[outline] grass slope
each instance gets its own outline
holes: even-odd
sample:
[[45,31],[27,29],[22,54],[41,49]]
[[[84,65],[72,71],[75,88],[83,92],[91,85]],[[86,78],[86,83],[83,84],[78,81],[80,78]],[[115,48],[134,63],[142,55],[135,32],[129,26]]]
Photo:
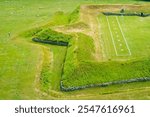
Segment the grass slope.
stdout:
[[[110,0],[104,1],[82,0],[68,0],[70,1],[62,0],[45,0],[43,1],[39,0],[21,1],[15,0],[17,1],[6,0],[8,1],[0,0],[0,23],[1,21],[0,28],[0,86],[1,84],[0,91],[0,99],[138,99],[149,99],[149,89],[144,87],[149,87],[149,83],[139,83],[131,85],[122,86],[113,86],[103,89],[95,88],[79,91],[67,93],[61,93],[59,90],[59,85],[63,61],[66,50],[66,47],[57,47],[49,45],[41,44],[45,46],[44,47],[38,44],[31,42],[31,38],[26,37],[26,38],[18,36],[17,35],[26,30],[41,26],[42,25],[49,24],[50,19],[58,19],[60,18],[52,18],[52,15],[58,11],[62,11],[66,13],[71,12],[78,6],[83,3],[87,3],[115,4],[122,3],[120,4],[132,3],[141,4],[146,2],[141,1],[127,0],[122,1]],[[53,66],[53,71],[49,78],[51,79],[49,90],[45,96],[43,92],[37,92],[36,87],[34,83],[36,78],[35,76],[43,69],[39,64],[44,58],[44,51],[48,52],[50,49],[53,53]],[[50,55],[49,54],[45,54],[46,58]],[[49,65],[49,61],[48,63],[44,63],[46,66]],[[105,96],[105,92],[110,94]],[[69,22],[64,20],[65,23],[67,24]],[[37,88],[41,87],[37,84]],[[141,96],[138,95],[140,91]],[[56,26],[57,22],[54,21]],[[118,88],[122,87],[119,91]],[[138,89],[139,86],[142,89]],[[130,89],[127,91],[126,93],[126,89]],[[61,23],[60,20],[57,21]]]
[[[107,17],[103,15],[102,14],[99,18],[100,20],[100,24],[103,32],[102,33],[102,38],[104,41],[105,46],[105,52],[107,53],[107,61],[103,62],[96,62],[94,59],[89,61],[88,59],[92,57],[90,56],[92,53],[89,49],[93,46],[89,46],[87,42],[94,43],[89,41],[85,36],[83,40],[80,36],[78,37],[78,41],[79,43],[77,48],[75,43],[71,45],[75,46],[70,48],[73,48],[68,50],[67,58],[71,58],[70,59],[66,59],[66,61],[62,83],[63,87],[64,88],[72,90],[76,89],[78,87],[83,87],[89,85],[94,85],[106,83],[126,80],[142,78],[149,78],[150,76],[150,68],[149,70],[150,62],[149,49],[146,50],[148,51],[143,50],[141,54],[137,54],[137,48],[139,49],[143,49],[146,47],[150,48],[149,47],[149,43],[148,39],[150,38],[148,33],[145,33],[148,31],[149,23],[149,17],[144,18],[140,17],[126,17],[120,16],[122,17],[111,16]],[[137,41],[142,42],[143,44],[139,46],[135,45],[136,40]],[[135,39],[137,38],[133,34],[139,35],[137,36],[141,38],[142,39]],[[132,34],[132,39],[128,36],[128,34]],[[137,24],[138,25],[133,25],[136,20]],[[131,48],[135,46],[138,47],[134,49]],[[131,31],[129,27],[129,26],[132,26]],[[142,35],[144,30],[146,30],[145,31],[144,35]],[[81,49],[80,50],[80,46],[85,48]],[[84,58],[80,58],[80,55],[84,56],[82,57]],[[141,28],[137,28],[137,26],[140,26]],[[132,51],[133,55],[129,53]],[[115,51],[116,48],[116,53],[114,52],[110,52]],[[128,42],[129,44],[131,46],[128,46]],[[110,51],[107,51],[108,49],[110,49]],[[140,30],[135,30],[135,29],[139,29]],[[145,23],[140,23],[143,22]],[[114,45],[113,43],[114,40]],[[74,60],[71,59],[73,58]]]

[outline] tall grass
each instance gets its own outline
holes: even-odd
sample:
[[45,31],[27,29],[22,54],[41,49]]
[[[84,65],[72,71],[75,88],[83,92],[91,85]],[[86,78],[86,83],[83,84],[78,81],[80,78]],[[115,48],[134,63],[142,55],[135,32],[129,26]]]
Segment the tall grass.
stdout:
[[49,40],[53,41],[64,42],[70,42],[68,41],[72,38],[71,37],[70,35],[60,33],[52,30],[48,28],[47,29],[43,29],[43,30],[35,34],[36,35],[32,38],[36,38],[40,40],[48,40],[49,42]]
[[63,83],[64,87],[68,88],[69,87],[75,87],[89,85],[94,84],[98,84],[110,82],[116,81],[125,80],[136,78],[145,78],[150,76],[150,67],[149,69],[150,64],[150,60],[143,60],[139,61],[133,62],[126,63],[128,62],[107,62],[103,63],[91,62],[81,62],[81,64],[77,67],[75,68],[74,72],[70,76],[63,80]]

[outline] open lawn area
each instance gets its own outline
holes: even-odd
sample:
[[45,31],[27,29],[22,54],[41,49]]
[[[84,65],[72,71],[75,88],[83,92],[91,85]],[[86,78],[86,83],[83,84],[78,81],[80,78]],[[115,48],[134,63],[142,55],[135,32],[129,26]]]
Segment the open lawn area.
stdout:
[[120,13],[120,9],[125,9],[125,13],[139,13],[150,14],[150,2],[142,0],[60,0],[32,0],[28,1],[20,0],[1,0],[0,3],[0,99],[12,99],[16,100],[27,99],[150,99],[150,36],[149,32],[150,28],[150,16],[145,17],[137,16],[107,16],[102,12],[111,12]]

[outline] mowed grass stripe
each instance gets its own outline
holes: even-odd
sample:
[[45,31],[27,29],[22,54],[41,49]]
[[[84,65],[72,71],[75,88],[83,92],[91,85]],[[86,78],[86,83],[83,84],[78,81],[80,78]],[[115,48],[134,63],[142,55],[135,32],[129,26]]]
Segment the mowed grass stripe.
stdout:
[[116,18],[113,16],[108,18],[110,23],[111,31],[112,29],[113,36],[115,43],[115,45],[117,49],[118,54],[119,58],[121,56],[128,56],[128,50],[125,43],[123,39],[123,37],[119,28]]
[[126,45],[129,52],[130,57],[131,55],[131,50],[130,49],[127,41],[122,30],[122,28],[119,21],[117,16],[116,15],[116,19],[119,26],[121,32]]
[[123,31],[119,28],[121,28],[119,25],[117,20],[116,17],[110,16],[109,17],[109,18],[106,16],[107,21],[109,30],[110,30],[110,33],[113,43],[116,53],[116,56],[129,56],[131,55],[131,51],[130,50],[127,42],[125,38],[124,40],[125,36],[123,35]]
[[111,37],[113,44],[116,55],[117,57],[118,55],[117,50],[115,44],[115,43],[112,32],[111,30],[109,21],[107,15],[106,17],[107,21],[109,30],[110,32]]
[[110,26],[113,38],[115,42],[116,49],[118,54],[118,56],[124,56],[129,53],[128,52],[128,51],[125,44],[121,33],[116,20],[115,17],[111,16],[112,17],[108,17],[108,19]]

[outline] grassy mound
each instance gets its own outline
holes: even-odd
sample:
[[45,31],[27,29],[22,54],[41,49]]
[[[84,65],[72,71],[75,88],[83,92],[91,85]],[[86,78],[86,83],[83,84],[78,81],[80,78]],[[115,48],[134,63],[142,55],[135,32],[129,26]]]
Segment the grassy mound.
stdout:
[[[83,61],[92,61],[93,59],[92,52],[94,52],[93,47],[94,46],[91,38],[83,34],[80,33],[76,35],[72,41],[71,39],[70,46],[68,48],[66,59],[64,66],[63,76],[62,80],[67,80],[72,77],[72,73],[73,75],[76,70],[76,68],[78,68],[82,62]],[[78,40],[74,39],[78,37]]]
[[[94,55],[95,51],[94,39],[82,33],[74,33],[70,35],[55,31],[51,29],[46,27],[41,27],[43,28],[36,29],[30,32],[29,35],[33,37],[34,41],[37,41],[52,44],[61,45],[59,41],[64,43],[62,45],[67,46],[67,53],[63,64],[64,64],[62,69],[61,88],[63,90],[73,90],[94,86],[99,86],[105,84],[115,84],[124,82],[124,83],[132,81],[144,81],[140,79],[143,78],[146,80],[145,78],[149,78],[150,74],[150,68],[149,70],[150,63],[150,59],[146,57],[141,58],[143,59],[129,60],[128,59],[121,61],[116,60],[118,59],[108,59],[108,61],[103,62],[105,61],[98,62],[95,57]],[[55,21],[60,19],[62,19],[58,17],[66,17],[65,22],[66,20],[68,24],[64,23],[63,27],[70,29],[76,29],[89,28],[89,27],[86,23],[82,22],[76,22],[78,21],[79,13],[79,6],[78,8],[74,10],[71,14],[68,14],[68,16],[62,12],[56,12],[54,17]],[[48,69],[47,69],[42,72],[43,75],[41,80],[41,84],[44,83],[44,86],[47,86],[46,89],[47,90],[49,86],[50,82],[48,79],[49,75],[44,75],[50,72],[49,71]],[[61,23],[56,24],[59,26]],[[103,26],[102,24],[102,28],[103,30]],[[114,53],[109,53],[112,54]]]
[[69,41],[71,38],[71,36],[69,35],[57,32],[50,29],[45,29],[41,31],[37,33],[37,34],[33,37],[38,39],[41,40],[47,40],[56,41],[69,42]]
[[[142,57],[142,59],[137,58],[133,60],[132,59],[128,59],[121,61],[118,59],[109,59],[108,61],[102,62],[96,62],[95,58],[94,57],[94,53],[95,49],[94,44],[92,37],[90,37],[84,34],[80,33],[76,33],[72,36],[67,35],[59,32],[54,31],[50,29],[44,29],[46,30],[39,31],[35,36],[35,38],[38,38],[42,40],[59,41],[68,42],[70,46],[68,46],[64,63],[63,68],[61,76],[62,76],[61,81],[61,89],[65,91],[69,91],[84,88],[96,86],[107,86],[113,84],[120,84],[134,82],[149,81],[150,71],[149,67],[150,65],[150,59],[146,57]],[[70,29],[74,29],[91,28],[84,22],[77,22],[78,20],[79,12],[79,8],[76,9],[76,10],[71,13],[71,15],[68,15],[67,20],[68,24],[64,23],[63,27]],[[50,82],[49,79],[50,76],[47,75],[48,71],[46,70],[41,73],[43,74],[42,75],[43,79],[41,79],[41,85],[43,82],[43,86],[45,89],[45,91],[49,89]],[[64,16],[64,14],[60,12],[56,15],[60,16]],[[111,51],[110,52],[112,55]]]
[[142,60],[144,61],[128,62],[130,63],[120,62],[108,62],[104,63],[88,62],[81,62],[79,66],[76,66],[76,68],[72,69],[73,72],[65,78],[63,80],[63,86],[66,88],[77,87],[89,85],[93,84],[94,85],[111,82],[126,80],[137,78],[145,78],[150,76],[150,71],[149,67],[150,63],[150,60]]
[[148,58],[144,58],[135,60],[123,61],[112,61],[100,62],[96,62],[93,55],[94,51],[94,47],[92,38],[88,36],[81,33],[79,33],[75,35],[73,40],[71,40],[70,45],[68,48],[66,59],[64,66],[64,70],[63,70],[61,86],[62,90],[74,90],[82,88],[85,88],[89,86],[98,86],[101,84],[107,83],[109,84],[113,84],[116,82],[121,83],[125,81],[132,81],[132,80],[137,82],[137,80],[141,81],[141,78],[149,78],[150,74],[150,67],[149,69],[150,63],[150,59]]
[[69,16],[69,23],[74,23],[79,19],[80,7],[79,5]]

